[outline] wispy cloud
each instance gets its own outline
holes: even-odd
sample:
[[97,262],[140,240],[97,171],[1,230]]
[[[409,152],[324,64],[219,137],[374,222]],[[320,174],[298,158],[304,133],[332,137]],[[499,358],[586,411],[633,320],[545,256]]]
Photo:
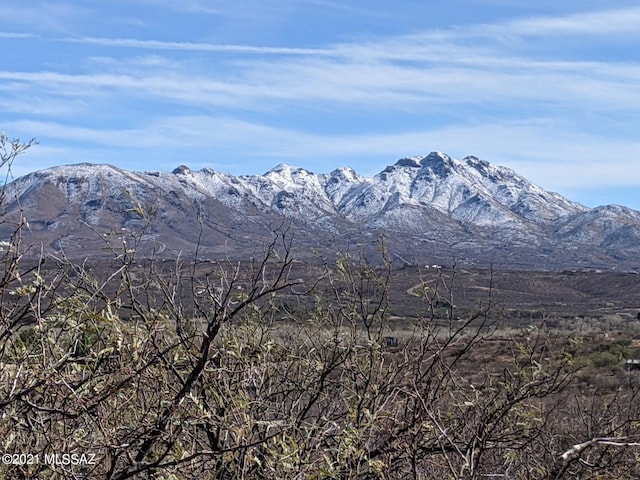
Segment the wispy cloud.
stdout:
[[237,1],[223,0],[216,1],[214,6],[211,2],[204,0],[184,0],[177,2],[170,0],[142,0],[144,3],[153,7],[160,7],[169,10],[201,14],[218,15],[228,15],[232,12],[240,10],[239,6]]
[[[116,129],[94,129],[51,122],[19,122],[12,127],[19,132],[27,132],[39,138],[74,141],[82,145],[94,145],[93,149],[82,147],[72,155],[65,149],[47,151],[46,157],[53,164],[97,160],[103,150],[118,148],[121,165],[133,168],[140,163],[140,152],[149,149],[166,152],[166,156],[156,160],[157,168],[173,169],[179,163],[188,163],[195,168],[210,166],[235,173],[233,164],[217,162],[227,158],[242,158],[253,165],[253,173],[261,173],[280,160],[298,165],[304,159],[308,167],[320,172],[335,169],[337,161],[345,164],[366,158],[368,167],[359,169],[359,173],[373,175],[403,155],[425,154],[436,147],[458,158],[473,154],[478,154],[498,164],[508,166],[548,189],[560,191],[598,187],[604,184],[619,185],[640,185],[640,170],[636,166],[640,140],[617,140],[573,130],[569,124],[562,125],[552,119],[450,126],[424,128],[379,134],[323,134],[270,126],[229,117],[181,116],[158,119],[145,127]],[[212,152],[208,158],[202,159],[202,152]],[[261,145],[259,150],[254,150],[254,145]]]
[[637,27],[640,23],[640,7],[617,9],[604,9],[560,16],[540,16],[511,22],[504,26],[514,34],[527,36],[536,35],[612,35],[617,36],[631,34],[635,36],[640,36],[640,31]]
[[33,38],[35,35],[28,33],[4,32],[0,32],[0,38],[11,39],[18,39]]
[[[399,110],[429,106],[470,104],[499,105],[514,101],[582,108],[629,111],[640,107],[640,89],[636,81],[640,72],[640,64],[622,63],[551,61],[547,62],[513,57],[489,58],[472,50],[460,58],[428,59],[408,66],[400,62],[375,59],[339,58],[307,57],[290,59],[235,61],[226,69],[199,72],[189,70],[187,65],[159,57],[153,62],[138,58],[135,63],[112,61],[104,73],[80,73],[0,71],[0,80],[43,91],[76,97],[99,94],[113,95],[117,92],[135,96],[185,102],[202,106],[219,106],[263,109],[267,102],[278,102],[278,108],[286,107],[286,101],[319,106],[318,102],[335,102],[370,109],[388,108]],[[370,51],[379,53],[382,46],[371,46]]]
[[[440,149],[459,157],[472,153],[512,167],[551,189],[608,184],[640,184],[640,171],[629,163],[640,154],[640,145],[633,130],[640,110],[640,62],[635,54],[613,58],[582,55],[582,44],[607,44],[640,35],[640,7],[548,16],[538,16],[451,28],[436,27],[408,35],[365,37],[348,42],[334,38],[310,49],[297,43],[258,41],[228,43],[188,40],[170,41],[171,35],[143,39],[125,35],[109,37],[64,33],[42,38],[67,50],[86,52],[68,65],[61,60],[44,62],[37,68],[12,69],[9,62],[0,73],[0,94],[8,98],[0,107],[8,118],[0,122],[0,128],[18,130],[18,134],[51,140],[48,153],[59,162],[121,158],[129,167],[141,164],[142,151],[154,152],[159,162],[174,162],[178,154],[183,162],[214,152],[205,162],[215,164],[215,158],[250,158],[257,166],[282,160],[294,163],[307,162],[308,168],[365,158],[372,174],[397,157]],[[232,2],[172,2],[148,0],[150,5],[228,16],[241,9]],[[307,4],[339,10],[332,0],[300,0],[295,8]],[[287,15],[294,3],[275,5],[274,17]],[[597,166],[606,161],[610,166],[599,174]],[[77,144],[76,155],[62,145]],[[564,49],[563,39],[573,41],[572,49]],[[20,33],[5,33],[6,38],[22,38]]]
[[66,33],[70,33],[74,25],[91,14],[91,12],[88,6],[79,6],[70,2],[64,2],[35,1],[27,3],[13,4],[9,2],[0,5],[0,17],[5,26],[10,25],[14,29],[18,29],[31,32],[38,31],[56,32],[60,34]]
[[329,49],[319,49],[288,47],[271,47],[248,45],[218,44],[210,43],[180,42],[174,42],[125,38],[119,39],[115,38],[83,37],[75,38],[68,37],[57,40],[64,42],[98,45],[108,47],[116,47],[155,50],[163,50],[220,53],[247,54],[273,55],[333,55],[336,53]]

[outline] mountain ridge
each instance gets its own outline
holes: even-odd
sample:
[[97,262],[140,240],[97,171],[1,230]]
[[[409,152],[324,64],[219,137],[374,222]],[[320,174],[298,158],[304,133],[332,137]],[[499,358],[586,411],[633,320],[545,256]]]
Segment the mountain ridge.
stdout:
[[29,240],[42,242],[48,250],[76,256],[88,252],[97,255],[99,242],[90,238],[87,226],[104,231],[142,228],[141,220],[131,213],[134,206],[153,207],[158,214],[145,233],[145,254],[153,253],[152,245],[161,244],[167,252],[192,251],[199,238],[207,238],[199,250],[208,256],[247,256],[248,249],[286,219],[304,248],[322,247],[338,251],[352,244],[370,244],[379,231],[387,233],[396,255],[421,261],[443,254],[470,264],[496,264],[534,268],[581,268],[585,267],[635,269],[640,235],[640,212],[622,206],[602,206],[591,209],[540,187],[508,168],[497,166],[471,155],[459,161],[437,151],[425,155],[401,158],[372,177],[361,176],[349,167],[340,167],[329,173],[317,174],[303,168],[280,163],[262,175],[235,176],[206,168],[194,171],[182,164],[171,172],[150,171],[134,172],[108,165],[80,164],[55,167],[30,173],[6,185],[4,212],[9,218],[22,210],[32,226]]

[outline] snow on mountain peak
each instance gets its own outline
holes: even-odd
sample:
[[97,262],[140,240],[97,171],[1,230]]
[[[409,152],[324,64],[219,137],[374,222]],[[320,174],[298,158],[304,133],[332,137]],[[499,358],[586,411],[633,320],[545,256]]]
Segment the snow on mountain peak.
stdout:
[[433,151],[428,156],[420,158],[420,164],[423,166],[427,166],[435,164],[440,164],[444,163],[449,165],[453,165],[454,160],[446,154],[442,152],[438,151]]
[[347,178],[353,180],[359,177],[355,170],[350,167],[343,166],[336,169],[330,173],[330,177],[339,177],[347,179]]
[[[350,167],[341,167],[328,174],[315,174],[305,169],[281,163],[262,175],[233,176],[206,168],[199,171],[192,171],[185,165],[178,166],[171,174],[159,172],[135,173],[104,166],[69,166],[68,178],[75,178],[81,171],[83,177],[99,176],[108,177],[109,190],[114,194],[119,184],[135,185],[143,189],[150,185],[159,190],[182,192],[190,198],[200,201],[207,198],[215,199],[240,212],[252,208],[295,216],[313,222],[328,215],[359,222],[379,222],[391,215],[397,225],[408,211],[438,212],[454,221],[473,223],[477,225],[538,224],[555,220],[565,214],[583,211],[583,207],[542,189],[507,168],[495,166],[471,155],[460,161],[453,159],[443,152],[435,151],[427,155],[402,158],[371,178],[360,176]],[[411,224],[411,232],[420,229],[419,225]],[[90,188],[98,194],[98,186]]]
[[421,166],[420,161],[420,157],[408,157],[398,160],[395,164],[395,165],[401,167],[420,168]]
[[29,208],[30,222],[49,234],[57,246],[76,244],[72,234],[64,241],[60,240],[63,228],[75,233],[71,219],[80,218],[92,225],[112,225],[120,220],[126,227],[139,220],[125,214],[132,204],[159,205],[159,231],[179,232],[176,248],[181,248],[192,227],[194,211],[207,222],[213,235],[224,234],[225,241],[236,232],[241,232],[241,238],[250,242],[250,232],[284,216],[291,219],[312,237],[332,236],[338,238],[346,232],[368,232],[383,229],[409,242],[403,248],[412,249],[425,239],[451,249],[455,245],[469,245],[467,253],[475,257],[489,243],[499,241],[501,245],[524,245],[528,250],[544,244],[551,248],[559,242],[572,248],[602,245],[626,249],[640,242],[640,213],[616,205],[590,209],[543,189],[506,167],[497,166],[473,156],[457,160],[437,151],[428,155],[402,158],[373,177],[360,176],[350,167],[341,167],[329,173],[316,174],[302,168],[281,164],[262,175],[235,176],[205,168],[196,172],[183,165],[170,172],[133,172],[106,165],[81,164],[57,167],[28,174],[7,186],[7,208]]
[[264,176],[275,175],[273,174],[288,175],[294,175],[302,173],[307,174],[313,174],[307,170],[300,167],[292,166],[284,163],[280,163],[266,172]]
[[477,169],[478,170],[488,169],[490,167],[490,163],[486,160],[482,160],[475,156],[466,156],[463,160],[467,165]]
[[180,165],[179,167],[175,168],[172,172],[173,174],[178,175],[187,175],[191,173],[191,172],[190,168],[184,165]]
[[293,167],[287,164],[283,163],[280,163],[273,167],[264,174],[265,178],[267,175],[276,173],[274,174],[285,172],[290,170],[296,167]]

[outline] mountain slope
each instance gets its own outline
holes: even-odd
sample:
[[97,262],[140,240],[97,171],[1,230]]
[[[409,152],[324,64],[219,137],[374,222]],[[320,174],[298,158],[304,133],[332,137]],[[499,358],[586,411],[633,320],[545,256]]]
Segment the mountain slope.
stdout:
[[[105,239],[130,237],[134,231],[143,233],[138,246],[142,254],[192,252],[198,242],[202,256],[247,256],[285,222],[295,236],[301,255],[309,254],[313,247],[325,247],[335,252],[355,243],[371,246],[376,235],[384,230],[395,256],[418,261],[456,257],[462,263],[537,268],[558,268],[577,267],[634,268],[640,237],[640,213],[623,207],[610,206],[590,209],[552,192],[548,192],[508,169],[471,156],[458,161],[438,151],[428,155],[401,159],[373,177],[365,178],[346,166],[325,174],[315,174],[304,169],[281,164],[262,175],[235,176],[206,169],[192,171],[183,165],[172,172],[132,172],[105,165],[83,164],[57,167],[26,175],[7,186],[4,204],[4,220],[15,219],[21,210],[30,222],[29,241],[42,242],[48,250],[72,256],[104,255]],[[139,207],[155,212],[148,226],[139,214]],[[1,235],[9,235],[10,221],[0,226]]]

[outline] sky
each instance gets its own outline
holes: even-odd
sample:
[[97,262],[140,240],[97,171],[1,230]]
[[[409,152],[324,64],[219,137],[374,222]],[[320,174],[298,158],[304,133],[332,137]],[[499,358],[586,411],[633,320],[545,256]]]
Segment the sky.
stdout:
[[31,0],[3,0],[0,6],[0,127],[10,138],[35,139],[40,143],[14,161],[11,174],[18,176],[46,167],[84,162],[105,163],[132,170],[171,170],[183,164],[195,170],[206,167],[236,175],[261,174],[282,162],[319,173],[327,173],[343,165],[371,177],[400,158],[442,151],[459,160],[469,154],[512,169],[543,187],[591,207],[603,204],[621,204],[640,210],[640,4],[635,1],[409,0],[404,1],[304,0]]

